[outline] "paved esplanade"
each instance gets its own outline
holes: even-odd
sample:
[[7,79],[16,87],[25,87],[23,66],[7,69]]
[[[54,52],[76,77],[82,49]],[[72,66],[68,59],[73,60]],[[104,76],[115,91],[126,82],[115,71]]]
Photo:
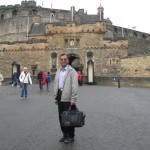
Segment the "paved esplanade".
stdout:
[[58,120],[57,108],[55,105],[53,100],[52,85],[49,93],[45,92],[41,93],[38,90],[38,85],[31,85],[29,88],[29,100],[20,100],[20,88],[16,88],[9,86],[4,86],[0,87],[0,150],[150,150],[150,89],[138,88],[123,88],[118,89],[117,87],[91,86],[84,85],[79,88],[79,96],[78,105],[79,109],[85,111],[86,115],[86,124],[84,127],[76,129],[76,137],[75,142],[67,145],[58,141],[62,134],[61,133]]

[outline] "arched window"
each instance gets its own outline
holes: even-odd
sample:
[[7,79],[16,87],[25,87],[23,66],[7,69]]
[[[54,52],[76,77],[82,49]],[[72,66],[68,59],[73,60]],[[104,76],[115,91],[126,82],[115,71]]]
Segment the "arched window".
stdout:
[[118,31],[118,30],[115,26],[114,30],[116,34]]
[[1,15],[1,20],[4,20],[4,14]]
[[13,11],[12,15],[13,13],[13,17],[17,16],[18,12],[17,10],[13,10]]
[[142,35],[143,39],[147,39],[146,38],[145,34]]
[[87,51],[87,57],[88,61],[91,60],[93,60],[93,52],[89,51],[88,53]]
[[35,9],[33,9],[32,12],[33,15],[37,15],[38,11]]
[[51,62],[52,66],[50,67],[53,69],[58,69],[56,68],[57,64],[57,53],[55,52],[54,51],[51,55],[52,64]]
[[128,33],[128,32],[125,28],[124,30],[124,36],[127,37]]
[[80,46],[80,39],[76,39],[76,46]]
[[64,46],[67,47],[68,45],[68,39],[64,39]]

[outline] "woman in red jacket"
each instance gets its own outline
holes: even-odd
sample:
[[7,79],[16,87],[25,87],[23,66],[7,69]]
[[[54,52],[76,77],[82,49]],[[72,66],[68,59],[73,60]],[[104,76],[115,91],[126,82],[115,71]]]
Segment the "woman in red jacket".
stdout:
[[42,73],[42,85],[46,85],[46,74],[43,70]]
[[78,83],[81,87],[82,85],[82,75],[81,71],[78,71]]

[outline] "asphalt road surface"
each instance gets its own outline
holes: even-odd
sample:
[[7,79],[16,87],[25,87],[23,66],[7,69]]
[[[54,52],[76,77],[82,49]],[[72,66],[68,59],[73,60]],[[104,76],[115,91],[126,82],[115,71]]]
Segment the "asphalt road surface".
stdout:
[[29,98],[26,100],[20,100],[20,95],[21,89],[8,86],[1,86],[0,89],[0,150],[150,150],[150,89],[142,88],[122,88],[103,86],[84,85],[79,87],[77,107],[81,110],[85,112],[86,116],[85,125],[81,128],[76,128],[75,142],[68,144],[60,143],[59,139],[62,135],[59,125],[57,107],[54,103],[53,94],[53,85],[52,83],[49,92],[44,91],[40,92],[37,84],[29,86]]

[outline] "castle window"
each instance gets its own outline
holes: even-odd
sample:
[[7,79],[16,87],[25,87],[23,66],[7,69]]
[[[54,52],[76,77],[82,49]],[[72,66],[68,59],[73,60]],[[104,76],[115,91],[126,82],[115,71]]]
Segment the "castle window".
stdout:
[[14,10],[12,14],[13,14],[13,17],[17,16],[18,12],[17,10]]
[[68,39],[64,39],[64,45],[65,47],[68,46]]
[[80,39],[76,39],[76,46],[79,46],[80,44]]
[[32,75],[35,76],[35,72],[37,68],[37,64],[33,64],[35,65],[31,65]]
[[87,57],[88,61],[91,60],[93,60],[93,52],[89,51],[88,53],[87,51]]
[[53,13],[51,13],[51,16],[54,17],[56,15]]
[[110,66],[111,64],[111,59],[110,61]]
[[128,33],[126,29],[124,29],[124,36],[126,37]]
[[33,15],[35,15],[39,12],[37,10],[33,9],[32,12]]
[[116,27],[115,29],[114,27],[114,31],[117,33],[118,32]]
[[1,20],[4,20],[4,14],[1,15]]
[[135,32],[133,33],[135,37],[137,37],[137,33]]
[[52,66],[51,67],[53,71],[54,69],[55,71],[57,64],[57,53],[55,52],[54,51],[51,55],[52,64],[51,62]]
[[29,15],[32,15],[32,10],[29,10]]
[[124,33],[127,33],[127,31],[128,30],[124,29]]
[[146,37],[145,34],[142,35],[143,39],[147,38]]

